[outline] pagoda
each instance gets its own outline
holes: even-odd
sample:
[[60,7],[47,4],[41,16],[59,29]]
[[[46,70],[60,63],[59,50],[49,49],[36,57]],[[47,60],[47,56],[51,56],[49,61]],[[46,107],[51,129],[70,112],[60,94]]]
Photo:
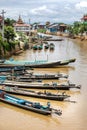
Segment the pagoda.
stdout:
[[27,33],[28,34],[30,30],[30,25],[25,23],[24,23],[20,15],[19,16],[18,21],[14,24],[14,28],[15,32],[20,32]]
[[24,23],[20,15],[19,16],[19,20],[18,18],[17,24],[24,24]]

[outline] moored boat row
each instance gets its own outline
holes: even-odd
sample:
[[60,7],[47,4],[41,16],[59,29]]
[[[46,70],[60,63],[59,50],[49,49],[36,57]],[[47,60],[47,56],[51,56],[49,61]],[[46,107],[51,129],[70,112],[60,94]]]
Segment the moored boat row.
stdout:
[[[76,59],[69,59],[69,60],[57,61],[58,62],[38,61],[30,62],[30,61],[16,61],[14,59],[6,60],[0,63],[1,72],[9,72],[9,76],[6,74],[6,79],[4,80],[5,77],[3,76],[3,78],[0,77],[1,79],[4,79],[0,82],[1,88],[0,88],[0,101],[19,107],[42,114],[44,114],[44,115],[51,115],[53,110],[55,114],[61,115],[63,113],[59,110],[52,108],[51,108],[49,103],[45,106],[40,104],[40,103],[29,101],[15,97],[9,94],[15,94],[15,95],[29,96],[29,97],[42,98],[42,99],[47,99],[47,100],[56,100],[56,101],[63,101],[71,96],[65,93],[65,91],[62,93],[59,94],[59,93],[55,94],[46,90],[46,89],[53,89],[57,91],[57,90],[68,90],[72,88],[80,89],[81,87],[80,85],[72,84],[71,83],[67,82],[67,84],[58,84],[56,82],[52,82],[52,84],[49,83],[28,83],[28,82],[32,82],[37,80],[48,79],[59,79],[59,78],[68,78],[68,75],[63,75],[64,74],[58,73],[58,74],[33,74],[33,73],[29,73],[26,71],[26,67],[32,67],[32,68],[49,68],[49,67],[63,66],[63,65],[68,65],[69,63],[75,62]],[[29,89],[41,89],[40,91],[27,90],[29,88]],[[20,69],[20,66],[24,66],[24,68],[23,69]],[[44,91],[41,91],[42,89],[45,89]],[[18,69],[21,70],[19,73]],[[15,81],[11,81],[11,79]],[[50,45],[53,46],[53,44]],[[5,68],[5,69],[2,69],[2,68]],[[24,89],[24,88],[27,88],[27,89]],[[6,68],[6,66],[8,67]],[[4,71],[2,71],[2,70],[4,70]],[[7,79],[9,79],[8,81]]]

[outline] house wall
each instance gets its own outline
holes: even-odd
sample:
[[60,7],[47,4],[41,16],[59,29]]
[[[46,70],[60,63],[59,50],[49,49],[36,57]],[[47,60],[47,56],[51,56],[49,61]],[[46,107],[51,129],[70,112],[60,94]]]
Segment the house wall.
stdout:
[[15,32],[29,32],[30,30],[30,28],[28,27],[23,27],[25,26],[19,27],[20,26],[16,27],[18,26],[14,27]]

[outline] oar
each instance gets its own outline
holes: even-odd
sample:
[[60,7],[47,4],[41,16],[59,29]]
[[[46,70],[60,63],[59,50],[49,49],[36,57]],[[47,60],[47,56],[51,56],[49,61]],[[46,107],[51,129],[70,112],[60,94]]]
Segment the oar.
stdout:
[[66,100],[63,101],[66,102],[77,103],[76,101]]

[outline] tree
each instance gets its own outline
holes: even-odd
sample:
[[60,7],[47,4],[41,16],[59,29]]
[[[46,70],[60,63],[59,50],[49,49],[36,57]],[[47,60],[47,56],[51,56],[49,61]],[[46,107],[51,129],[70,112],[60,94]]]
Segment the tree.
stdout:
[[13,25],[16,21],[14,19],[6,18],[8,19],[4,19],[6,20],[4,21],[6,26],[13,26]]
[[6,41],[3,41],[1,34],[0,37],[0,57],[4,57],[2,56],[6,54],[6,51],[8,51],[9,45]]
[[78,27],[79,29],[81,22],[75,21],[73,25],[75,25],[73,26],[77,28]]
[[3,44],[3,40],[0,34],[0,58],[2,55],[2,50]]
[[4,33],[4,37],[6,38],[8,45],[9,43],[8,50],[11,54],[12,48],[14,48],[13,42],[16,35],[15,36],[14,30],[12,26],[5,26]]
[[50,21],[47,21],[46,24],[46,26],[49,26],[50,25]]
[[10,40],[14,40],[14,37],[17,35],[15,35],[13,27],[9,26],[5,26],[4,32],[4,36],[7,40],[8,44],[10,41]]

